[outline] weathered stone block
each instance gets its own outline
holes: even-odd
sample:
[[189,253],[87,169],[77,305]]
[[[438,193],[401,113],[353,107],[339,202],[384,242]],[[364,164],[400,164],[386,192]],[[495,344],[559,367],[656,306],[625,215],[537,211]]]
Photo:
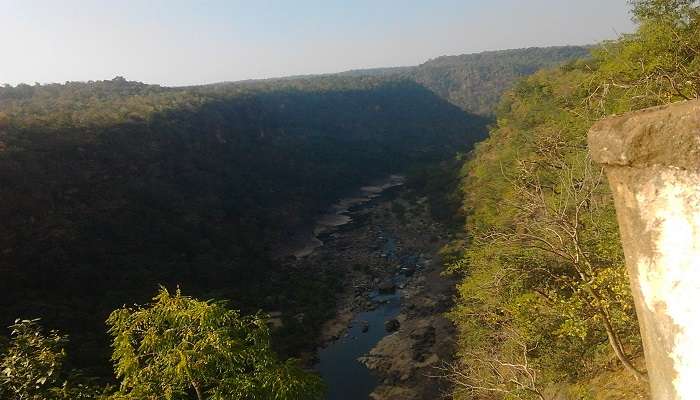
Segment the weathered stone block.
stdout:
[[700,101],[689,101],[627,114],[606,119],[593,126],[589,133],[589,147],[593,159],[604,166],[614,195],[627,266],[640,324],[653,399],[696,399],[700,394]]

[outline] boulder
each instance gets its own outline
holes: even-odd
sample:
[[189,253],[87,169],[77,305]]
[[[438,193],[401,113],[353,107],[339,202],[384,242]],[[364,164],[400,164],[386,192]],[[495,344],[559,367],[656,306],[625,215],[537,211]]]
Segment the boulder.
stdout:
[[398,331],[400,327],[400,322],[396,319],[392,319],[385,322],[385,330],[390,333],[393,332]]
[[391,294],[395,292],[396,290],[396,286],[394,282],[390,279],[387,279],[383,281],[378,285],[378,290],[380,294]]
[[362,321],[361,330],[362,333],[364,333],[368,332],[369,328],[369,325],[367,321]]

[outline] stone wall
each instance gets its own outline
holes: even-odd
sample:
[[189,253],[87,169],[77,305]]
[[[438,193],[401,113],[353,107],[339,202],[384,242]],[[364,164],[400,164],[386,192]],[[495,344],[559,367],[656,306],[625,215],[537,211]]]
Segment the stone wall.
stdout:
[[621,232],[627,267],[639,319],[653,399],[700,399],[700,101],[690,101],[640,111],[606,119],[596,124],[589,132],[589,146],[593,158],[604,166],[613,192]]

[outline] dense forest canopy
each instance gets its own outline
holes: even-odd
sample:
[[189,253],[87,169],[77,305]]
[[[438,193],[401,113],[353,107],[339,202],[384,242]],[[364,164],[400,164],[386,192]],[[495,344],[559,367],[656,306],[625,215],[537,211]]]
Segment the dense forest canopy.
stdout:
[[[17,317],[42,318],[45,324],[69,334],[80,351],[70,351],[80,366],[107,366],[107,348],[104,321],[109,312],[120,305],[146,301],[159,283],[171,287],[180,284],[192,295],[230,299],[246,312],[311,304],[304,330],[318,325],[334,305],[332,277],[308,277],[302,272],[291,275],[270,258],[270,250],[340,195],[375,178],[404,169],[413,164],[439,160],[483,137],[485,119],[467,114],[414,82],[387,78],[323,77],[252,85],[222,85],[174,89],[117,79],[108,81],[0,88],[0,219],[4,220],[0,231],[0,319],[6,327]],[[301,333],[307,342],[313,342],[313,334]]]

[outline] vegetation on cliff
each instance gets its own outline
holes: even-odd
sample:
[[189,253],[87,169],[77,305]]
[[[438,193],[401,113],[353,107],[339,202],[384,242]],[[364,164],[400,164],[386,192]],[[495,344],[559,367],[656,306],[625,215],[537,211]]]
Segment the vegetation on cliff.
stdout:
[[637,381],[625,389],[643,394],[645,377],[641,365],[642,350],[632,301],[628,286],[612,200],[600,167],[593,164],[587,152],[586,135],[591,124],[604,116],[700,96],[700,9],[694,1],[672,0],[632,1],[638,31],[594,48],[591,57],[539,72],[520,81],[502,100],[495,125],[486,141],[478,145],[462,170],[467,239],[452,256],[452,270],[463,274],[458,303],[451,314],[459,327],[460,362],[446,367],[444,373],[455,382],[455,398],[520,398],[549,399],[554,388],[570,382],[569,390],[586,399],[595,389],[583,383],[604,371],[624,367]]

